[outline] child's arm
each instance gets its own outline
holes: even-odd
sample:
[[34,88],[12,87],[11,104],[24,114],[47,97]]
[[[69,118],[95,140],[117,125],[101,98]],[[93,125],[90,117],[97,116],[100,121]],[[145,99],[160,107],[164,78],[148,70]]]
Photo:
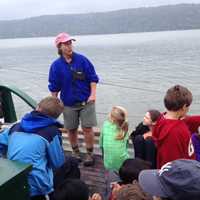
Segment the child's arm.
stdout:
[[191,133],[198,132],[198,128],[200,125],[200,115],[196,115],[192,116],[187,116],[183,119],[184,121],[187,125]]
[[149,130],[148,126],[142,124],[144,123],[142,122],[140,123],[139,123],[137,127],[135,129],[131,134],[131,137],[134,137],[138,135],[142,135],[149,131]]

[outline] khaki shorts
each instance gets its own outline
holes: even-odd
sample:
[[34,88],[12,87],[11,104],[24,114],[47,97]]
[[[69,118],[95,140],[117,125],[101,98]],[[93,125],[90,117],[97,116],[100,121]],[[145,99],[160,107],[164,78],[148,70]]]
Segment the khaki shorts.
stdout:
[[81,126],[85,128],[89,128],[92,127],[97,126],[96,112],[95,108],[95,104],[94,102],[90,102],[85,105],[69,107],[65,105],[63,113],[64,119],[64,127],[67,129],[77,129],[79,126],[79,122],[81,122]]

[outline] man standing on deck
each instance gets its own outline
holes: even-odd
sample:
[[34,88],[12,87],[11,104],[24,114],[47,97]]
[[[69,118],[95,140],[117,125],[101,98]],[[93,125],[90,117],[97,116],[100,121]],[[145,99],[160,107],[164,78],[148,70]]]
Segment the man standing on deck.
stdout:
[[86,157],[84,161],[84,166],[90,166],[94,165],[93,148],[94,139],[94,135],[92,127],[97,125],[95,106],[96,94],[96,85],[99,79],[91,62],[84,56],[77,53],[73,52],[72,43],[76,39],[71,38],[69,34],[65,33],[61,33],[56,36],[55,43],[60,57],[53,62],[50,68],[49,75],[49,84],[48,86],[52,96],[57,96],[60,91],[60,97],[63,102],[65,107],[63,112],[64,118],[64,124],[66,129],[68,130],[69,138],[72,148],[72,155],[79,160],[81,160],[77,137],[77,131],[79,124],[79,119],[80,119],[82,128],[85,138],[86,148],[87,152]]

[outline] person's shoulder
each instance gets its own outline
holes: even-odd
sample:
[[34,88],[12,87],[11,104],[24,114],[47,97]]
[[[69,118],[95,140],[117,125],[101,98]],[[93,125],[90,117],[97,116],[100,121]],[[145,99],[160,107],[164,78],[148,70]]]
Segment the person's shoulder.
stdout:
[[148,126],[143,124],[143,122],[142,122],[138,124],[136,128],[136,131],[139,131],[144,132],[144,133],[149,131],[150,130]]
[[46,127],[42,128],[39,130],[38,130],[37,134],[41,136],[40,137],[46,138],[45,139],[49,142],[51,142],[55,139],[54,138],[58,137],[59,139],[61,132],[60,134],[59,126],[57,124],[53,124],[51,125],[50,125]]
[[172,121],[168,121],[165,127],[165,130],[169,130],[167,131],[170,132],[171,136],[176,135],[182,137],[189,134],[189,131],[185,123],[181,120],[170,120]]
[[62,63],[62,59],[63,58],[59,57],[53,61],[51,65],[52,66],[60,66],[60,63]]
[[73,52],[73,56],[76,58],[81,58],[79,59],[83,58],[81,59],[87,59],[86,56],[85,56],[82,54],[75,52]]
[[166,136],[169,137],[173,137],[174,134],[178,134],[183,130],[183,126],[185,127],[184,123],[181,121],[183,120],[167,119],[163,117],[163,118],[159,120],[156,124],[153,129],[153,136],[158,139],[160,140],[161,139],[165,138]]
[[111,125],[111,122],[108,120],[106,120],[103,122],[103,126],[107,126]]
[[150,130],[148,126],[144,125],[143,122],[140,122],[132,132],[131,135],[131,137],[133,137],[137,135],[142,135]]
[[108,130],[109,128],[109,130],[117,127],[116,126],[116,125],[109,120],[105,120],[107,121],[104,121],[103,126],[104,131],[106,128]]
[[171,131],[173,130],[177,130],[175,131],[181,130],[186,127],[185,124],[182,120],[176,119],[163,119],[160,123],[160,124],[158,122],[158,125],[160,125],[166,128],[166,129]]
[[88,65],[91,64],[90,60],[84,55],[76,52],[73,52],[73,54],[74,58],[80,62],[80,61]]

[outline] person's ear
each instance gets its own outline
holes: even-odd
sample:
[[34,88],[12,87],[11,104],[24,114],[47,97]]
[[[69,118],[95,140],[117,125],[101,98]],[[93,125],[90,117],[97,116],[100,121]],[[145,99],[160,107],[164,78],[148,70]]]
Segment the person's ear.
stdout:
[[184,110],[189,108],[189,105],[185,104],[184,105],[182,108],[183,110],[184,108]]
[[156,123],[156,120],[155,122],[150,123],[153,125],[157,124]]
[[189,110],[189,106],[187,104],[183,104],[185,105],[179,110],[182,112],[184,112],[185,115]]

